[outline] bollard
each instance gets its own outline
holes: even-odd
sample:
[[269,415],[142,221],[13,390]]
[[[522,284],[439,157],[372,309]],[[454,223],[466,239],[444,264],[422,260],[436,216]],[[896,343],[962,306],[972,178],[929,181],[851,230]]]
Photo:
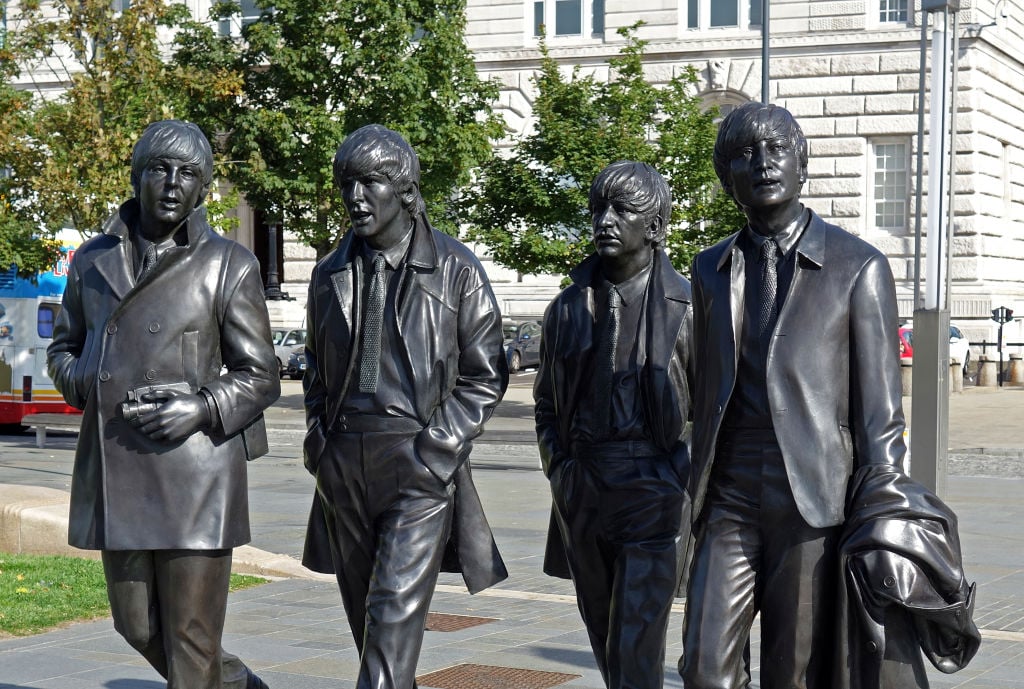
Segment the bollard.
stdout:
[[1024,361],[1021,354],[1009,354],[1009,368],[1007,377],[1004,380],[1004,385],[1008,384],[1017,386],[1024,385]]
[[997,374],[998,372],[998,361],[991,358],[986,354],[982,354],[979,358],[979,364],[977,382],[977,387],[998,387],[998,382]]
[[961,362],[954,358],[950,358],[949,385],[949,392],[954,393],[963,392],[963,371]]
[[911,357],[904,357],[900,359],[901,372],[902,392],[902,396],[911,396],[912,392],[912,375],[913,369]]

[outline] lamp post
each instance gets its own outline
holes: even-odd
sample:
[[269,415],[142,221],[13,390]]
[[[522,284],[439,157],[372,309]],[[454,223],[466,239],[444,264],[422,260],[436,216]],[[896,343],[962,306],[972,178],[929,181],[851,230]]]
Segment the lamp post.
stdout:
[[762,64],[761,97],[762,102],[767,106],[770,102],[770,94],[769,90],[770,82],[770,37],[769,16],[770,0],[761,0],[762,44]]
[[267,279],[265,287],[265,297],[268,301],[291,300],[289,294],[281,290],[278,263],[277,241],[281,223],[277,221],[270,221],[267,225],[268,240],[267,261]]
[[[915,211],[915,275],[914,350],[912,380],[911,471],[914,478],[940,496],[946,492],[948,448],[950,280],[956,145],[956,99],[958,60],[959,0],[922,0],[921,60],[920,65],[916,206]],[[931,48],[931,86],[929,139],[928,222],[925,282],[921,290],[922,186],[924,140],[924,101],[929,19],[933,21]]]

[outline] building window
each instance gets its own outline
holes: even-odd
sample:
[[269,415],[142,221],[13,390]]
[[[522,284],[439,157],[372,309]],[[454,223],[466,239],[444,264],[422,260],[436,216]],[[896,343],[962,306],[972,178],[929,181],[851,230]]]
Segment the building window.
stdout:
[[124,12],[129,8],[131,4],[131,0],[112,0],[111,6],[114,12]]
[[531,0],[533,36],[538,38],[542,33],[550,37],[567,36],[583,36],[585,28],[593,34],[602,35],[605,29],[604,14],[605,0]]
[[909,187],[909,154],[908,145],[903,142],[878,142],[873,145],[873,156],[872,195],[874,226],[879,229],[892,230],[905,230],[907,226]]
[[218,28],[220,35],[225,36],[234,35],[236,36],[241,35],[241,30],[247,26],[258,21],[262,13],[270,10],[264,10],[257,6],[256,0],[240,0],[239,4],[241,9],[240,13],[228,19],[221,19],[218,23]]
[[879,23],[891,23],[895,22],[904,23],[908,21],[908,0],[879,0]]
[[761,25],[763,0],[686,0],[686,18],[685,25],[688,29],[697,30],[727,28],[746,28]]

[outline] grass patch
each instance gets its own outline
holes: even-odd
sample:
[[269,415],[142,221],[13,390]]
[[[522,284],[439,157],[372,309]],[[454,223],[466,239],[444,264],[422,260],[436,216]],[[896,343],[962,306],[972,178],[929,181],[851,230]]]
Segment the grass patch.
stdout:
[[[46,556],[0,553],[0,636],[22,636],[40,633],[69,622],[93,619],[110,615],[102,564],[99,560],[60,556]],[[234,591],[266,583],[265,579],[253,576],[232,574],[230,590]]]

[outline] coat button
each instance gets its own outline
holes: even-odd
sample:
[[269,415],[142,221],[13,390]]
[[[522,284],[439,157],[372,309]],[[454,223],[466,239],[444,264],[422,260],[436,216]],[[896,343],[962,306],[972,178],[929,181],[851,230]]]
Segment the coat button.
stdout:
[[867,649],[870,653],[877,653],[878,649],[877,643],[873,641],[868,641],[866,645]]
[[101,382],[105,382],[110,379],[111,375],[108,371],[105,370],[100,372],[98,377]]
[[891,575],[886,575],[883,580],[883,586],[887,588],[891,588],[895,586],[897,580]]
[[723,410],[722,404],[721,406],[720,404],[715,406],[715,413],[717,414],[721,414]]
[[149,323],[148,327],[149,333],[156,333],[160,331],[161,327],[159,322],[154,321]]
[[109,323],[106,327],[106,332],[111,335],[115,334],[117,331],[117,325],[114,323]]
[[155,380],[157,376],[157,372],[153,369],[149,369],[145,374],[146,380],[150,381]]

